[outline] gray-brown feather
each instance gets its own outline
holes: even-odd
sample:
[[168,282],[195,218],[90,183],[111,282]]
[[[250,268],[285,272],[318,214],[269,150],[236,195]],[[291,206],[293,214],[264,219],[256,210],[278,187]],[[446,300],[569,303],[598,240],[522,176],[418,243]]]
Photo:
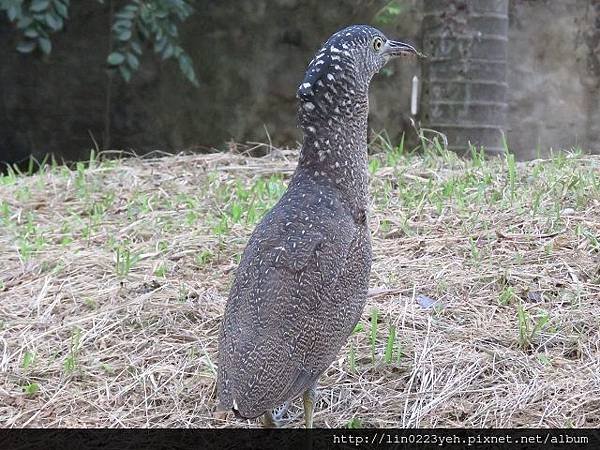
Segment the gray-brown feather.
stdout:
[[245,417],[254,417],[291,399],[312,385],[337,355],[361,314],[366,296],[371,254],[368,230],[338,198],[335,188],[296,176],[280,201],[258,226],[250,239],[239,266],[226,308],[221,334],[219,395],[222,408],[231,408],[235,399],[238,413]]

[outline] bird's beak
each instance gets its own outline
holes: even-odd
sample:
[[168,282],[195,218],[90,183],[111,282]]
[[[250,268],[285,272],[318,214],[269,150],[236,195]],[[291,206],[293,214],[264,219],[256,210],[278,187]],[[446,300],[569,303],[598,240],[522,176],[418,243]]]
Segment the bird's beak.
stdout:
[[426,56],[417,50],[412,46],[408,44],[398,41],[387,40],[384,44],[381,52],[384,56],[393,57],[405,56],[412,55],[416,55],[422,57]]

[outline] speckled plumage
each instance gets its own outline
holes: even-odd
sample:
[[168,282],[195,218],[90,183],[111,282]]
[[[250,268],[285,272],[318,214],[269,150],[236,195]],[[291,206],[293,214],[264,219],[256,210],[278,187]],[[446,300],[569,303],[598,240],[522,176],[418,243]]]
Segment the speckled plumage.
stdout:
[[[296,397],[315,385],[319,377],[333,361],[359,319],[366,300],[371,262],[370,234],[367,223],[368,193],[367,143],[368,89],[372,76],[394,55],[412,53],[413,47],[387,40],[381,32],[371,27],[359,25],[346,28],[333,35],[310,62],[297,94],[300,100],[299,121],[304,137],[298,165],[285,194],[255,229],[243,254],[227,304],[221,330],[219,345],[218,395],[221,409],[234,409],[241,417],[256,417]],[[378,38],[387,54],[376,48]]]

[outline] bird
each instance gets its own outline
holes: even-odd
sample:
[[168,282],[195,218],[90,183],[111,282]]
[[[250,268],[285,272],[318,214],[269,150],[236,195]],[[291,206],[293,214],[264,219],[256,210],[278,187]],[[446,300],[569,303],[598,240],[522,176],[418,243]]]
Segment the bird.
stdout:
[[368,91],[372,77],[392,58],[407,55],[421,55],[412,45],[388,39],[380,30],[367,25],[353,25],[340,30],[327,40],[309,63],[296,94],[299,101],[298,122],[304,135],[297,166],[282,197],[255,228],[242,255],[225,307],[219,334],[217,382],[218,412],[233,411],[237,417],[250,419],[262,416],[264,426],[278,426],[273,410],[303,396],[305,426],[312,429],[317,380],[334,360],[359,320],[366,301],[372,257],[371,240],[367,217],[369,204],[367,147]]

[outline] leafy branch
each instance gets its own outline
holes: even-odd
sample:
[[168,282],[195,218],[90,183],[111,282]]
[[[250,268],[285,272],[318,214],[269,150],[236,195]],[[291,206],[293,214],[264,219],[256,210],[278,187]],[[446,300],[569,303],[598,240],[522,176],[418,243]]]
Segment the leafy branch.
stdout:
[[141,42],[153,42],[154,52],[160,55],[162,60],[176,59],[182,72],[190,82],[197,86],[198,82],[190,57],[179,45],[179,40],[177,23],[185,21],[193,12],[192,7],[185,0],[158,0],[150,1],[134,0],[115,14],[115,21],[112,28],[113,35],[117,44],[116,50],[107,57],[107,64],[118,67],[123,78],[128,81],[133,73],[139,66],[139,57],[142,53]]
[[17,45],[17,50],[22,53],[32,53],[37,47],[45,54],[49,54],[52,49],[51,42],[49,38],[49,34],[63,29],[65,20],[68,16],[68,12],[69,0],[34,0],[27,2],[23,0],[0,0],[0,11],[5,11],[8,20],[16,25],[17,29],[22,32],[23,38]]
[[[185,21],[193,12],[190,1],[184,0],[130,0],[115,14],[115,18],[111,31],[116,46],[107,58],[107,64],[117,69],[124,80],[129,81],[140,64],[139,59],[143,52],[144,43],[152,43],[154,52],[163,60],[174,59],[178,62],[181,72],[193,85],[198,86],[198,82],[191,59],[179,43],[178,25]],[[22,53],[31,53],[37,49],[48,56],[52,50],[50,35],[63,29],[68,16],[70,0],[0,0],[0,12],[4,11],[8,19],[23,35],[16,49]],[[106,0],[95,0],[103,5]]]

